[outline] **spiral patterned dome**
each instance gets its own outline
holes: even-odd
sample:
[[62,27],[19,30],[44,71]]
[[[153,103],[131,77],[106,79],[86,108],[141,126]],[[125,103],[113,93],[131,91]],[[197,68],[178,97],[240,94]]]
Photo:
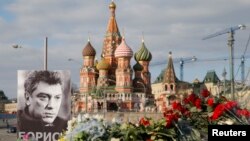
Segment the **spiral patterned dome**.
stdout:
[[115,51],[115,57],[132,57],[133,56],[133,52],[131,48],[127,45],[124,38],[123,38],[121,43],[117,48]]
[[82,52],[82,55],[85,56],[95,56],[96,55],[96,51],[95,50],[91,44],[89,40],[86,46],[85,46]]
[[100,62],[99,61],[96,67],[98,70],[108,70],[110,67],[110,65],[106,62],[104,58],[102,58]]
[[143,70],[143,66],[137,62],[133,67],[134,71],[142,71]]
[[142,41],[142,45],[138,52],[135,53],[134,57],[136,61],[151,61],[152,57],[152,55],[146,47],[144,43],[144,41]]

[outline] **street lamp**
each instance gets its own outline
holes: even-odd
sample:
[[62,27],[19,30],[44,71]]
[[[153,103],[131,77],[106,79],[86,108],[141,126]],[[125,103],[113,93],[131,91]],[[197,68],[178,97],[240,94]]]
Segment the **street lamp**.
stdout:
[[231,89],[232,99],[235,100],[235,96],[234,94],[235,90],[234,81],[234,40],[235,42],[234,37],[235,31],[240,29],[243,30],[247,27],[244,25],[236,25],[238,26],[231,27],[215,33],[208,36],[202,39],[204,40],[208,39],[224,34],[228,34],[228,44],[227,44],[230,49],[230,71],[231,85]]
[[[48,54],[48,37],[45,37],[44,46],[44,70],[47,70]],[[15,44],[11,46],[16,49],[20,48],[24,48],[23,47],[17,44]]]
[[18,48],[22,48],[23,47],[17,44],[12,45],[12,47],[16,49]]
[[68,58],[68,61],[74,62],[78,64],[82,64],[80,62],[72,58]]

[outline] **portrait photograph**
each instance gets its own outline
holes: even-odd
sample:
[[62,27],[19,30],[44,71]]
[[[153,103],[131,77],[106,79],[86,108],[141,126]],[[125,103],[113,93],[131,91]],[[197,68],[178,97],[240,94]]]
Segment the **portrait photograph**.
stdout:
[[39,141],[52,141],[57,140],[61,133],[66,130],[67,126],[67,122],[71,116],[71,99],[70,101],[71,93],[70,71],[59,70],[55,71],[35,70],[30,71],[24,70],[18,70],[17,74],[18,78],[17,107],[18,111],[17,112],[18,136],[20,139],[24,136],[28,136],[33,139]]

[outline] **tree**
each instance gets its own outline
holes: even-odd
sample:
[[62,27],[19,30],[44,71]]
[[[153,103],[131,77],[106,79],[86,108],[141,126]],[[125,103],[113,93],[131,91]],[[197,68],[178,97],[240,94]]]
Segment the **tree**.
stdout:
[[8,97],[6,97],[3,90],[0,90],[0,100],[8,100]]

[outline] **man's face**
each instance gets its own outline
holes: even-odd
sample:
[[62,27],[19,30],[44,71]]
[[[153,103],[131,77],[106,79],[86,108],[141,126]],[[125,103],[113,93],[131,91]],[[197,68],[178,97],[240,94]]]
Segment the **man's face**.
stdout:
[[60,84],[56,84],[50,85],[44,82],[39,82],[37,86],[37,89],[31,94],[27,100],[28,100],[30,104],[29,107],[29,111],[30,115],[36,119],[40,119],[44,122],[47,123],[51,123],[54,121],[58,114],[62,99],[62,89]]

